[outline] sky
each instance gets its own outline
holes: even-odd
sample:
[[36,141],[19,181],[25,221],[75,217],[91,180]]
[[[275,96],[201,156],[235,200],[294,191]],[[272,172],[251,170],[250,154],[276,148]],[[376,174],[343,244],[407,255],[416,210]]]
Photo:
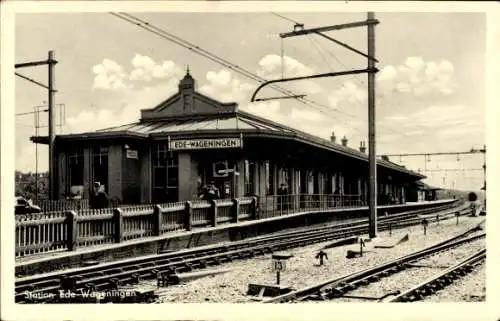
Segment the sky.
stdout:
[[[137,121],[140,110],[153,107],[173,94],[188,65],[200,92],[221,101],[238,103],[241,109],[328,139],[333,130],[338,138],[347,137],[349,146],[357,148],[362,140],[367,142],[367,75],[359,75],[303,81],[279,85],[316,102],[320,105],[312,107],[290,99],[251,104],[250,99],[257,83],[200,55],[107,13],[79,13],[35,14],[21,13],[16,15],[15,44],[16,63],[46,59],[48,50],[54,50],[56,58],[56,103],[65,105],[64,125],[57,129],[57,133],[72,133],[89,131]],[[452,152],[481,148],[485,142],[485,40],[486,18],[484,13],[380,13],[375,16],[381,22],[376,27],[376,56],[379,61],[376,85],[377,154]],[[318,36],[308,36],[280,39],[279,34],[293,30],[294,23],[286,19],[302,23],[308,28],[364,20],[366,13],[288,13],[284,11],[278,16],[270,12],[252,13],[132,13],[137,17],[267,79],[366,68],[366,59]],[[428,184],[449,188],[478,189],[483,185],[482,154],[431,157],[426,162],[423,157],[391,157],[392,161],[426,173]],[[33,114],[16,116],[16,170],[36,171],[35,145],[28,138],[35,134]],[[15,113],[29,112],[47,100],[46,90],[18,77],[15,81]],[[326,33],[366,53],[366,28],[358,28]],[[43,82],[47,79],[46,66],[19,70],[22,74]],[[40,145],[38,149],[38,171],[47,170],[47,147]],[[259,92],[260,98],[281,95],[270,88]],[[46,114],[40,114],[40,126],[47,125]],[[47,135],[47,129],[40,127],[39,135]],[[62,123],[57,112],[57,122]]]

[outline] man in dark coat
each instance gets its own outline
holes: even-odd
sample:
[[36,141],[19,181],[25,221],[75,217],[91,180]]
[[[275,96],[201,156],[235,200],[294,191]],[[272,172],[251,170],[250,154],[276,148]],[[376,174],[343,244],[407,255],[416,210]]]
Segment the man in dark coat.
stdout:
[[215,199],[219,199],[220,197],[220,193],[218,188],[216,187],[214,182],[212,180],[209,185],[205,186],[202,192],[201,197],[201,198],[210,202],[211,201]]
[[99,182],[95,182],[93,190],[90,196],[89,202],[92,209],[98,209],[107,208],[109,205],[109,198],[105,191],[104,190],[104,186],[102,186]]

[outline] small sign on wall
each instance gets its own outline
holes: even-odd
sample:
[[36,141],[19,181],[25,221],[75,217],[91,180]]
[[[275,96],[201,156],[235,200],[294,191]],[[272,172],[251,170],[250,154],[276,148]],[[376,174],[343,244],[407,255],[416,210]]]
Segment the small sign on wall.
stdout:
[[138,159],[138,152],[137,150],[133,150],[127,149],[126,152],[126,158],[131,159]]

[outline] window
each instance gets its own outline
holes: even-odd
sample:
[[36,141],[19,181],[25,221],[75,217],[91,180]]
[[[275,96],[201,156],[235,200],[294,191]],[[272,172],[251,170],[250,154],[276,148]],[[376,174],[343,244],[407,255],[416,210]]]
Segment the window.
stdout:
[[82,149],[77,151],[73,151],[68,154],[68,159],[67,163],[68,165],[67,169],[68,181],[68,187],[75,186],[80,186],[84,184],[84,157]]
[[313,176],[313,194],[319,194],[319,190],[320,182],[319,172],[315,171],[314,172],[310,174]]
[[270,161],[266,161],[265,164],[266,187],[266,194],[269,195],[274,195],[274,168],[273,164],[270,163]]
[[324,185],[323,193],[326,194],[332,194],[332,176],[330,173],[326,172],[324,175],[323,179]]
[[245,160],[244,165],[244,190],[245,196],[249,196],[254,194],[254,176],[255,166],[254,162],[251,162],[247,160]]
[[152,160],[153,190],[152,197],[154,203],[159,203],[178,202],[178,159],[176,153],[168,151],[166,144],[158,144],[153,147]]
[[337,173],[336,176],[336,192],[337,190],[339,195],[343,195],[344,194],[343,185],[344,178],[341,173]]
[[92,164],[93,182],[98,182],[105,187],[106,191],[108,191],[108,146],[94,146],[92,149]]
[[288,189],[290,188],[289,183],[289,177],[290,177],[288,168],[282,168],[280,172],[280,185],[283,184],[285,184]]

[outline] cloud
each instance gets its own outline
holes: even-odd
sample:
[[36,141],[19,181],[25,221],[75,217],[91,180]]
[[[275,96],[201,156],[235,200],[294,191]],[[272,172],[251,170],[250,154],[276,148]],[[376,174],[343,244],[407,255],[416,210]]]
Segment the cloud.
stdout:
[[183,71],[172,61],[164,61],[160,63],[156,63],[152,58],[138,54],[136,54],[132,60],[132,64],[134,68],[130,74],[128,79],[135,81],[144,81],[148,82],[154,79],[160,79],[174,77],[183,75]]
[[[477,111],[464,105],[452,105],[445,102],[429,104],[423,100],[416,99],[431,94],[446,95],[455,89],[452,80],[454,69],[452,63],[445,61],[426,61],[419,57],[408,57],[402,65],[390,65],[383,68],[377,75],[377,93],[391,93],[390,98],[396,95],[412,95],[412,101],[403,99],[397,104],[385,102],[381,105],[415,108],[411,112],[395,114],[394,109],[380,108],[378,113],[382,127],[377,131],[382,134],[379,138],[380,146],[398,146],[402,148],[410,144],[416,148],[427,148],[416,144],[415,137],[453,137],[453,129],[459,127],[480,126],[481,124],[472,125],[466,121],[471,117],[476,117]],[[237,102],[242,110],[283,124],[326,139],[335,131],[338,141],[345,135],[349,140],[349,146],[357,148],[359,140],[367,140],[356,128],[355,120],[333,121],[330,113],[280,100],[268,101],[250,104],[249,99],[256,85],[241,79],[228,69],[209,70],[204,78],[197,79],[201,84],[198,90],[206,95],[223,102]],[[135,121],[139,118],[139,109],[152,107],[176,91],[178,82],[183,73],[173,62],[166,61],[159,63],[148,57],[137,54],[132,61],[133,70],[128,75],[119,65],[108,62],[95,67],[94,73],[106,74],[106,80],[113,82],[121,81],[126,85],[142,81],[149,82],[155,79],[161,79],[161,85],[154,85],[128,91],[118,103],[121,107],[92,113],[83,112],[69,122],[73,127],[88,130],[107,127]],[[366,115],[366,109],[353,111],[352,106],[366,103],[367,96],[366,85],[359,84],[351,79],[344,82],[342,86],[330,92],[326,98],[331,106],[339,110],[350,108],[347,112],[363,119]],[[281,57],[277,55],[265,55],[258,62],[256,73],[266,79],[276,79],[281,77]],[[284,57],[285,77],[309,75],[316,72],[310,67],[291,57]],[[322,89],[314,82],[303,81],[286,85],[296,85],[292,90],[298,93],[318,92]],[[456,131],[456,135],[463,136],[464,129]],[[422,102],[426,103],[425,108],[417,109]],[[262,93],[262,98],[269,95]],[[120,87],[120,82],[114,86]]]
[[396,66],[390,65],[383,67],[377,75],[377,90],[380,90],[382,94],[387,94],[396,92],[416,95],[420,96],[432,93],[444,95],[448,95],[456,91],[456,86],[453,81],[454,67],[452,63],[446,60],[436,61],[426,61],[420,57],[408,57],[402,65]]
[[265,102],[248,103],[241,106],[240,105],[240,109],[247,112],[272,121],[283,123],[284,113],[282,109],[280,101],[267,101]]
[[92,70],[95,75],[93,89],[99,89],[117,91],[133,88],[139,82],[149,82],[155,79],[159,80],[173,78],[180,79],[183,75],[183,71],[171,61],[165,61],[157,63],[150,57],[139,54],[135,54],[131,62],[132,69],[129,73],[120,65],[115,61],[105,58],[101,63],[94,66]]
[[148,70],[152,70],[155,66],[156,64],[153,59],[147,56],[139,55],[141,54],[136,54],[132,60],[132,65],[136,68],[142,68]]
[[267,101],[244,105],[241,108],[242,110],[296,129],[304,132],[324,139],[329,140],[332,132],[335,132],[338,144],[343,136],[347,137],[349,141],[348,146],[353,148],[357,148],[360,140],[366,140],[351,126],[338,122],[332,121],[331,117],[325,117],[325,114],[317,110],[312,110],[305,106],[301,107],[299,106],[289,109],[279,103],[281,101]]
[[[378,111],[378,115],[382,117],[382,122],[390,121],[390,119],[385,120],[385,116],[391,116],[395,107],[399,107],[408,110],[413,107],[419,108],[418,105],[423,103],[428,104],[430,99],[444,99],[450,94],[455,93],[456,87],[453,81],[454,68],[452,63],[446,60],[438,61],[426,61],[420,57],[408,57],[402,65],[388,65],[384,67],[377,73],[376,80],[376,92]],[[366,107],[368,95],[366,83],[354,82],[352,78],[346,81],[339,87],[330,92],[328,96],[328,101],[331,107],[340,110],[348,111],[352,114],[353,107]],[[354,116],[359,117],[362,110],[354,110]]]
[[265,77],[270,77],[278,75],[281,75],[281,69],[283,63],[285,75],[293,77],[310,75],[314,73],[313,69],[304,65],[304,64],[297,60],[288,56],[283,56],[283,60],[279,55],[270,54],[265,56],[258,62],[259,68],[259,72],[260,76]]
[[[315,71],[313,68],[309,67],[297,60],[288,56],[283,56],[283,60],[280,56],[273,54],[269,54],[260,59],[258,66],[257,75],[267,80],[277,79],[282,78],[282,74],[285,78],[314,75]],[[295,81],[288,84],[292,91],[297,91],[297,93],[316,94],[320,93],[322,90],[321,86],[311,80],[301,80],[299,81]]]
[[242,103],[249,100],[252,93],[256,86],[246,82],[244,82],[233,76],[232,72],[226,69],[222,69],[218,71],[209,71],[206,75],[206,79],[208,82],[199,88],[199,91],[204,94],[222,102],[233,102]]
[[[329,140],[333,128],[338,135],[353,137],[354,130],[351,127],[342,125],[338,123],[332,124],[331,117],[325,117],[325,114],[316,109],[306,106],[296,105],[293,107],[281,100],[273,100],[250,103],[249,98],[256,86],[240,80],[234,76],[232,71],[225,69],[221,69],[217,71],[209,71],[206,75],[206,83],[200,87],[199,91],[204,94],[219,101],[232,102],[238,102],[240,110],[283,124]],[[272,58],[263,64],[271,69],[269,61],[273,62]]]
[[367,97],[367,89],[364,87],[362,88],[352,81],[346,81],[340,88],[333,91],[329,94],[328,99],[331,107],[335,108],[344,103],[354,104],[358,104],[366,101]]
[[65,133],[76,133],[86,132],[125,124],[138,121],[140,117],[140,109],[152,108],[166,99],[177,91],[178,80],[171,78],[153,86],[146,86],[139,89],[132,89],[121,94],[119,99],[114,98],[110,101],[103,104],[109,107],[96,110],[89,109],[83,110],[77,114],[66,119]]
[[119,64],[112,60],[108,59],[104,59],[100,64],[93,66],[93,72],[95,75],[93,89],[118,90],[127,88],[127,86],[124,82],[124,80],[127,76],[123,69]]

